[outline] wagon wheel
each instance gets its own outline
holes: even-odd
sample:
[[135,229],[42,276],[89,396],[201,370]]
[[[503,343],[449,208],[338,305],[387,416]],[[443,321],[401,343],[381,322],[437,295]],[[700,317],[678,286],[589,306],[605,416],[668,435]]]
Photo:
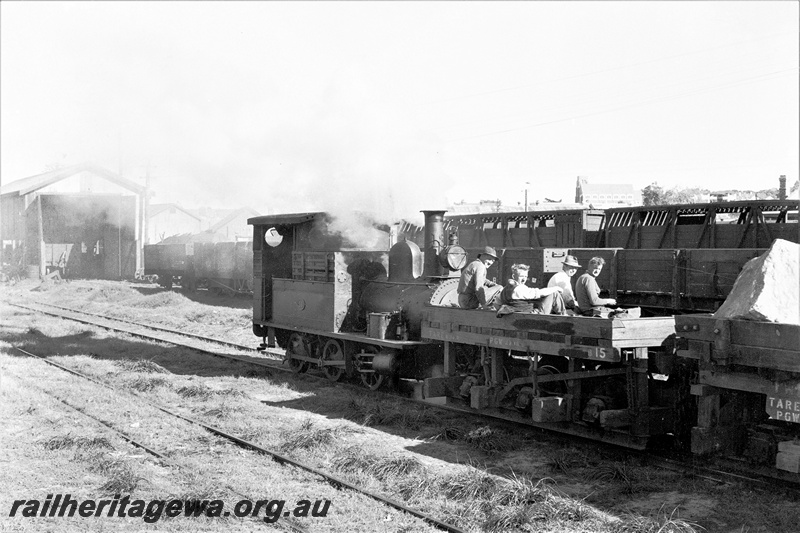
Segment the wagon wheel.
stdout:
[[459,374],[466,374],[478,372],[480,371],[480,355],[478,347],[453,343],[452,348],[454,353],[456,372]]
[[182,276],[181,281],[181,285],[184,291],[191,292],[195,292],[197,284],[196,279],[192,276]]
[[288,364],[291,371],[297,373],[303,373],[307,371],[309,366],[308,362],[294,358],[293,355],[307,356],[308,353],[305,340],[301,334],[295,332],[290,335],[287,345],[285,360]]
[[357,363],[360,379],[363,385],[370,390],[377,390],[384,383],[384,376],[373,371],[372,368],[372,358],[380,351],[374,346],[368,345],[363,347],[361,352],[357,354]]
[[225,290],[225,294],[232,297],[236,296],[238,293],[236,280],[234,279],[230,279]]
[[235,291],[237,294],[243,292],[247,290],[246,284],[246,280],[242,278],[236,278],[232,281],[234,281],[234,287]]
[[[341,342],[334,339],[329,339],[323,347],[321,359],[328,361],[344,361],[345,357],[344,351]],[[344,367],[334,366],[323,366],[322,368],[323,372],[329,380],[335,382],[339,380],[345,371]]]
[[[549,382],[542,384],[537,384],[539,395],[544,396],[557,396],[562,395],[566,392],[565,383],[562,381],[556,381],[554,382]],[[537,376],[544,376],[557,374],[561,373],[556,367],[549,365],[538,366]]]

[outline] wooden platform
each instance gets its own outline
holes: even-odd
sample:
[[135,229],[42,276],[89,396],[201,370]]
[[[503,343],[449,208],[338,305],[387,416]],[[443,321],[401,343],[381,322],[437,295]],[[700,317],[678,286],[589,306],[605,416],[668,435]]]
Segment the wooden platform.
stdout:
[[621,361],[621,349],[671,346],[675,336],[675,325],[673,317],[663,317],[624,319],[609,319],[523,313],[515,313],[498,318],[493,311],[437,307],[430,306],[423,314],[422,338],[521,351],[613,362]]
[[684,315],[675,317],[675,325],[677,336],[689,339],[688,350],[678,352],[680,356],[701,360],[705,358],[719,365],[729,365],[733,364],[768,369],[800,373],[800,325],[731,319],[717,319],[710,315]]
[[[771,419],[785,422],[800,423],[800,325],[722,318],[718,319],[710,315],[685,315],[675,317],[676,332],[678,336],[688,339],[688,349],[678,351],[678,356],[697,360],[697,383],[691,386],[691,394],[697,398],[698,413],[696,426],[692,428],[691,447],[693,453],[701,455],[742,450],[751,440],[742,426],[758,415],[754,411],[765,411]],[[776,467],[792,471],[794,458],[784,454],[777,459]],[[742,397],[741,392],[753,394]]]

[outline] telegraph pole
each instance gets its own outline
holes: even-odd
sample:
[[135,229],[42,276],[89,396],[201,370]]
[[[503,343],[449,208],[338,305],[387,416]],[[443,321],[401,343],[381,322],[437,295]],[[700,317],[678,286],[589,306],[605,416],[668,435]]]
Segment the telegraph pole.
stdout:
[[528,210],[528,187],[530,184],[530,182],[525,182],[524,197],[524,209],[526,213]]
[[143,243],[148,243],[148,233],[147,235],[148,226],[149,202],[150,198],[151,176],[150,169],[151,165],[149,160],[146,167],[145,182],[145,195],[143,205],[144,212],[143,215]]

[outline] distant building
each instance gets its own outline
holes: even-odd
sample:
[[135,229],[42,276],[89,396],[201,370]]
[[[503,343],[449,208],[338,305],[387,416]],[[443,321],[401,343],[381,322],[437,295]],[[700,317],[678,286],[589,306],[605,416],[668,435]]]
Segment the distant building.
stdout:
[[0,190],[0,202],[2,245],[2,262],[18,268],[25,268],[30,276],[43,276],[57,270],[62,277],[112,279],[133,278],[142,263],[142,243],[145,187],[89,162],[57,169],[4,184]]
[[193,234],[201,231],[201,218],[195,215],[173,203],[166,203],[164,204],[151,204],[148,208],[147,239],[147,244],[156,244],[168,237],[180,234]]
[[248,218],[260,216],[260,213],[253,209],[248,207],[244,207],[234,211],[229,214],[209,227],[209,231],[218,235],[222,241],[248,241],[252,240],[252,226],[249,226],[247,222]]
[[496,212],[500,212],[502,209],[502,205],[501,200],[481,200],[478,202],[464,202],[464,201],[451,205],[448,210],[448,214],[476,214]]
[[731,201],[737,199],[737,195],[738,191],[732,190],[725,190],[721,191],[713,191],[709,193],[709,202],[724,202]]
[[641,190],[635,189],[633,185],[629,184],[595,184],[589,183],[587,178],[582,177],[578,177],[576,185],[576,203],[599,205],[641,205],[642,201],[642,197]]

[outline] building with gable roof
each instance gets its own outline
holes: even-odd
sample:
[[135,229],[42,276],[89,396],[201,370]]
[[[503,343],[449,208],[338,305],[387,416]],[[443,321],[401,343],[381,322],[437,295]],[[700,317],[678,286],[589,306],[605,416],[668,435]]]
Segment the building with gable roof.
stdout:
[[209,231],[219,236],[222,241],[248,241],[252,240],[252,227],[247,224],[248,218],[260,216],[260,213],[253,209],[248,207],[243,207],[232,212],[209,227]]
[[147,238],[145,244],[153,244],[158,243],[169,237],[181,234],[194,234],[200,232],[202,222],[201,218],[173,203],[166,203],[164,204],[152,204],[148,207],[147,218]]
[[587,178],[583,177],[578,177],[576,184],[576,195],[575,202],[582,204],[591,204],[595,206],[606,205],[610,206],[625,205],[633,206],[642,204],[642,195],[641,190],[635,189],[632,184],[595,184],[589,183]]
[[142,264],[142,253],[146,188],[109,170],[90,163],[81,163],[21,179],[3,185],[0,189],[0,236],[2,240],[2,263],[12,268],[25,269],[29,274],[43,276],[56,269],[63,277],[113,279],[133,278]]

